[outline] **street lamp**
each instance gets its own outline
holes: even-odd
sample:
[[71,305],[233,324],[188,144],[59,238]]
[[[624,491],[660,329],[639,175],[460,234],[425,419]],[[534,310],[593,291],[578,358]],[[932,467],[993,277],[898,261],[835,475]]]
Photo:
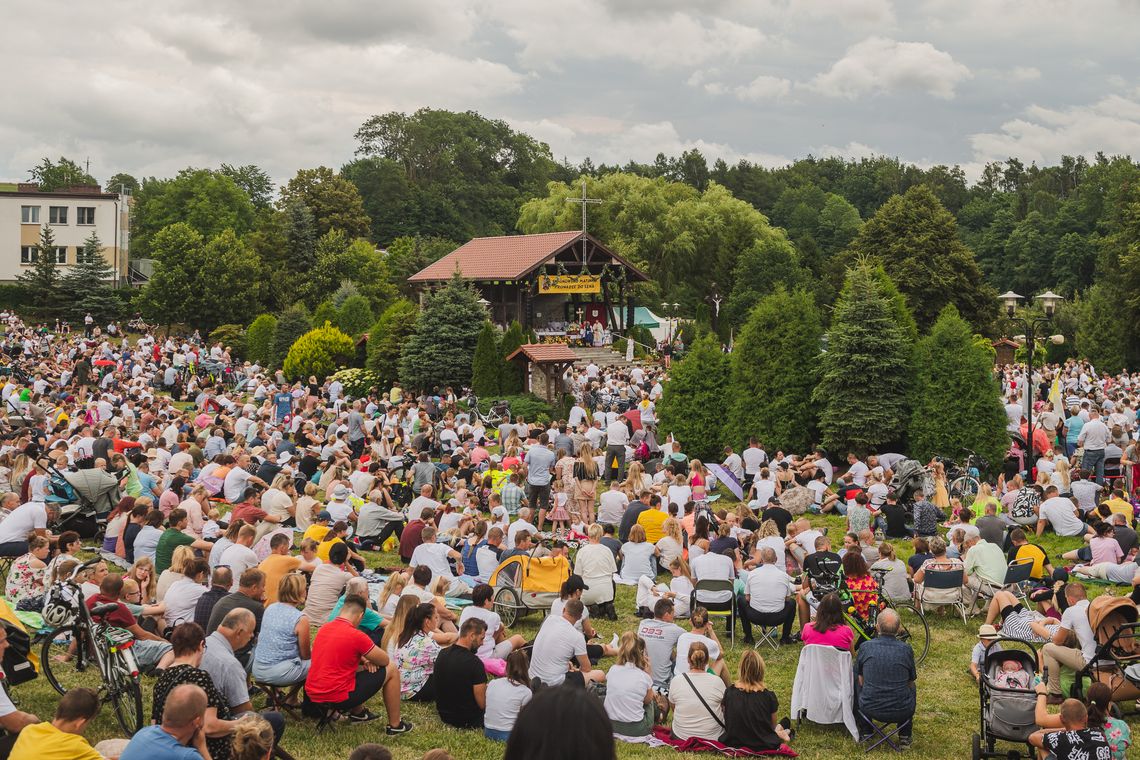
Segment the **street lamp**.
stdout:
[[[1034,353],[1038,339],[1045,337],[1044,333],[1051,323],[1057,307],[1064,298],[1050,291],[1034,296],[1041,304],[1045,316],[1028,319],[1016,316],[1019,303],[1025,298],[1011,290],[998,297],[1005,306],[1007,318],[1016,325],[1023,328],[1024,334],[1015,336],[1015,341],[1024,343],[1027,350],[1026,391],[1027,443],[1030,461],[1026,467],[1032,467],[1032,461],[1035,454],[1035,447],[1033,439],[1033,369]],[[1064,335],[1056,334],[1048,336],[1048,340],[1055,344],[1063,344]]]

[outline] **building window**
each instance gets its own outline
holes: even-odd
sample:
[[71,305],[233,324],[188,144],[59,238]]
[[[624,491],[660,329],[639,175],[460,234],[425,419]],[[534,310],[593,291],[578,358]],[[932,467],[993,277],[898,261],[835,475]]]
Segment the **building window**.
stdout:
[[21,223],[26,224],[39,224],[40,214],[40,206],[21,206]]
[[93,207],[77,207],[77,224],[82,225],[95,225],[95,213],[96,209]]
[[30,264],[35,262],[37,249],[34,245],[20,246],[20,260],[22,264]]
[[68,207],[52,206],[49,209],[49,223],[55,225],[66,225],[68,222]]
[[55,247],[56,262],[60,264],[67,264],[67,247]]

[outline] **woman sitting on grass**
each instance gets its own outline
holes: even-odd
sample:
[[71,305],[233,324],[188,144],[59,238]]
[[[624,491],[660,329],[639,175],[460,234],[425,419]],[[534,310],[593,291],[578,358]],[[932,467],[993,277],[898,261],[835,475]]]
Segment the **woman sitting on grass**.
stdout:
[[746,649],[741,658],[736,682],[725,690],[723,702],[725,733],[721,741],[731,747],[748,749],[757,752],[764,752],[778,749],[784,744],[790,743],[793,737],[788,717],[777,722],[776,718],[779,702],[775,694],[766,687],[764,680],[766,667],[763,658],[753,649]]
[[657,705],[652,676],[644,641],[635,632],[627,631],[622,634],[615,663],[607,672],[606,683],[605,709],[613,724],[613,733],[631,737],[649,736],[657,718]]
[[484,733],[485,737],[494,741],[507,741],[515,725],[520,711],[531,699],[533,695],[530,686],[528,654],[522,650],[515,650],[506,659],[506,672],[504,677],[492,679],[487,687],[485,699]]

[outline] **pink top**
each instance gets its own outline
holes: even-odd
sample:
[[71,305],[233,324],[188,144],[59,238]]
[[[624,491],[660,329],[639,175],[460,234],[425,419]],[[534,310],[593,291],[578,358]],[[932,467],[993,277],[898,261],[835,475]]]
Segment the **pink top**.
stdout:
[[1094,536],[1089,543],[1091,551],[1091,564],[1104,563],[1110,563],[1115,564],[1119,563],[1123,555],[1122,551],[1119,544],[1115,538],[1110,537]]
[[848,625],[843,624],[823,633],[817,632],[814,627],[814,623],[810,623],[803,627],[802,638],[804,644],[831,646],[843,650],[849,650],[854,640],[854,633]]
[[169,489],[166,489],[159,498],[158,508],[168,517],[173,510],[180,504],[180,496]]

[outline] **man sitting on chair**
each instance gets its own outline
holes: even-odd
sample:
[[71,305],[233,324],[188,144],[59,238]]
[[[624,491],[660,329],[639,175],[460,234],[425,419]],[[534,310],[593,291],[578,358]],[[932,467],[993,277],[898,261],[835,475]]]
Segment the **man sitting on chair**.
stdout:
[[860,645],[854,667],[856,682],[856,717],[862,742],[870,738],[872,733],[871,719],[899,724],[900,744],[905,748],[911,745],[913,717],[916,705],[915,681],[917,675],[913,652],[910,646],[896,638],[900,627],[898,614],[890,609],[884,609],[878,615],[876,626],[878,636]]

